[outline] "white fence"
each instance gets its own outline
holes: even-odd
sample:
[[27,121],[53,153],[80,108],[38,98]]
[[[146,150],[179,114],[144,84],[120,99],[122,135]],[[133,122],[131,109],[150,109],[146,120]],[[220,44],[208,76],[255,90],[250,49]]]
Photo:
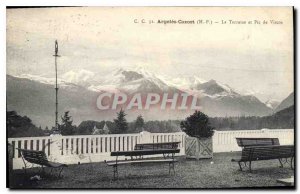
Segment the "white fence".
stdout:
[[250,138],[253,137],[278,138],[280,143],[280,145],[293,145],[294,143],[294,129],[264,129],[260,130],[247,130],[225,131],[215,131],[215,133],[213,137],[213,150],[215,153],[220,152],[224,152],[241,151],[241,148],[237,146],[236,138],[239,137],[246,137]]
[[12,146],[13,154],[13,169],[19,169],[23,167],[23,162],[19,151],[14,148],[20,148],[37,150],[41,150],[44,148],[46,154],[51,161],[69,164],[85,163],[98,162],[106,160],[111,160],[116,158],[110,156],[110,151],[124,151],[133,150],[137,143],[146,143],[169,142],[177,141],[181,142],[179,146],[180,151],[179,155],[185,155],[185,133],[181,132],[173,133],[150,133],[145,131],[137,134],[120,134],[98,135],[89,135],[67,136],[62,136],[58,135],[50,137],[14,138],[9,138],[8,141]]
[[[110,151],[124,151],[133,150],[137,143],[148,143],[165,142],[180,141],[179,147],[180,151],[179,155],[185,155],[185,133],[181,132],[171,133],[150,133],[145,131],[137,134],[125,134],[93,135],[63,136],[58,135],[56,136],[16,138],[9,138],[8,141],[12,146],[13,162],[13,169],[19,169],[23,167],[23,163],[19,151],[14,148],[20,148],[36,150],[44,150],[49,159],[49,160],[68,164],[99,162],[106,160],[110,160],[115,159],[110,156]],[[294,129],[276,129],[274,130],[251,130],[229,131],[215,131],[213,138],[213,152],[223,152],[240,151],[240,149],[237,145],[235,138],[238,137],[270,137],[279,138],[280,145],[294,144]]]

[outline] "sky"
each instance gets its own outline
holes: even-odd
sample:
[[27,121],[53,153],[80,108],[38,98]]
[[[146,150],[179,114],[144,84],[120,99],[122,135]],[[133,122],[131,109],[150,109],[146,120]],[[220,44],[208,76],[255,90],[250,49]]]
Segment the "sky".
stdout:
[[[79,8],[8,9],[7,11],[7,74],[12,75],[30,74],[48,77],[54,77],[54,41],[58,39],[60,56],[59,60],[58,73],[61,76],[73,70],[78,71],[83,69],[92,72],[99,77],[119,68],[129,68],[142,67],[150,71],[167,76],[171,79],[184,77],[197,76],[205,80],[214,79],[231,87],[244,94],[253,94],[263,101],[273,99],[281,101],[293,91],[293,19],[291,7],[246,7],[225,8],[215,7],[146,7],[133,8],[115,7],[83,7]],[[188,21],[209,20],[219,23],[207,24],[157,24],[157,20],[184,20]],[[228,24],[229,20],[236,21],[244,21],[265,20],[269,24]],[[270,20],[279,21],[283,24],[270,24]],[[156,23],[149,24],[150,19]],[[222,20],[228,23],[222,24]],[[141,23],[144,18],[145,23]]]

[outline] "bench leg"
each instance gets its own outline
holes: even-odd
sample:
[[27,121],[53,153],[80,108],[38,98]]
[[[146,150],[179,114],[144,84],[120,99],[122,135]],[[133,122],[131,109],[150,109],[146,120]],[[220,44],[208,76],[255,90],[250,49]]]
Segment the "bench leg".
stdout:
[[27,180],[27,166],[25,164],[23,168],[24,170],[24,174],[23,181],[26,182]]
[[44,166],[42,164],[39,171],[40,174],[41,172],[41,175],[45,176],[46,173],[45,172]]
[[251,160],[249,163],[249,171],[252,172],[251,165]]
[[243,171],[241,164],[241,162],[238,162],[240,169],[240,171]]
[[169,162],[169,174],[170,176],[172,169],[175,176],[175,166],[174,162]]
[[241,171],[243,171],[243,169],[247,169],[248,168],[250,172],[252,172],[251,165],[252,164],[250,160],[248,165],[247,162],[248,161],[243,161],[245,162],[238,162],[240,170]]
[[291,169],[293,169],[294,156],[293,158],[292,156],[290,162],[289,159],[287,158],[282,158],[278,159],[280,163],[280,168],[283,168],[285,166],[283,165],[287,163],[289,166],[289,162],[290,164]]
[[280,158],[278,159],[280,163],[280,168],[283,168],[283,164],[281,159]]
[[294,169],[293,165],[294,163],[294,157],[291,157],[291,159],[289,162],[288,158],[283,158],[286,160],[280,159],[279,160],[281,164],[281,167],[284,167],[284,165],[282,165],[287,163],[287,164],[291,163],[290,164],[291,169]]
[[63,171],[64,167],[65,166],[62,166],[59,172],[58,177],[59,179],[62,171]]
[[114,179],[115,181],[117,177],[118,179],[118,170],[117,165],[114,165],[113,167]]
[[26,181],[27,173],[27,164],[24,158],[23,159],[23,155],[20,156],[22,156],[22,160],[24,164],[24,168],[23,166],[24,172],[24,176],[25,174],[24,178]]
[[27,166],[25,164],[24,169],[24,173],[26,177],[27,175]]

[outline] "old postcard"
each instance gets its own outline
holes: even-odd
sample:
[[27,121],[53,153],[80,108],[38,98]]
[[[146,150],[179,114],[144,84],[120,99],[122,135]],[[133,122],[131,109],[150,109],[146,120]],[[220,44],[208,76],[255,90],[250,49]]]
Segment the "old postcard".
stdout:
[[122,188],[207,188],[214,189],[243,188],[294,188],[295,165],[294,112],[294,46],[293,7],[52,7],[26,8],[6,7],[6,54],[7,58],[6,91],[7,100],[6,104],[8,180],[7,188]]

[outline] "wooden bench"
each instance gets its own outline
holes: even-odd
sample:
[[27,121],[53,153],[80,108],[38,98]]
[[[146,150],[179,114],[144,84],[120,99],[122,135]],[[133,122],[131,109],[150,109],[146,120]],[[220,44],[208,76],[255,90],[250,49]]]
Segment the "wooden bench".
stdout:
[[[177,162],[174,157],[175,154],[180,152],[180,150],[178,149],[147,149],[145,150],[121,151],[111,152],[111,156],[115,156],[117,160],[111,161],[105,161],[106,164],[113,167],[114,179],[115,180],[118,175],[118,167],[119,165],[132,164],[137,164],[158,163],[168,163],[169,165],[169,174],[173,171],[175,175],[175,162]],[[171,154],[171,158],[148,159],[143,159],[142,156],[149,155],[157,155],[159,154]],[[123,156],[132,158],[129,160],[118,160],[118,156]],[[136,159],[133,158],[136,157]]]
[[[20,151],[24,165],[24,170],[26,175],[26,170],[29,164],[29,163],[34,164],[40,165],[41,166],[43,171],[44,171],[44,167],[59,168],[60,168],[58,175],[59,178],[64,167],[68,167],[66,166],[68,165],[59,163],[49,161],[44,151],[39,151],[31,150],[16,148],[16,149]],[[51,168],[51,172],[52,174],[52,170]]]
[[280,145],[279,140],[278,138],[236,138],[237,143],[239,147],[244,147],[257,146],[261,146],[276,145]]
[[[180,141],[179,143],[179,141],[177,142],[169,142],[155,143],[151,143],[137,144],[135,145],[134,150],[149,150],[166,149],[178,149]],[[170,154],[163,153],[163,156],[164,158],[169,157]],[[142,157],[141,155],[140,157]]]
[[156,149],[178,149],[179,145],[180,142],[164,142],[160,143],[148,143],[140,144],[136,144],[134,150],[138,150],[151,149],[155,150]]
[[[270,145],[268,146],[254,146],[244,147],[242,151],[242,154],[240,159],[232,159],[232,162],[237,162],[239,165],[241,172],[243,168],[247,168],[251,171],[252,171],[251,166],[252,161],[267,160],[278,159],[280,163],[281,167],[283,167],[283,163],[290,163],[292,169],[293,169],[294,155],[294,146],[292,145]],[[290,162],[287,160],[291,158]]]

